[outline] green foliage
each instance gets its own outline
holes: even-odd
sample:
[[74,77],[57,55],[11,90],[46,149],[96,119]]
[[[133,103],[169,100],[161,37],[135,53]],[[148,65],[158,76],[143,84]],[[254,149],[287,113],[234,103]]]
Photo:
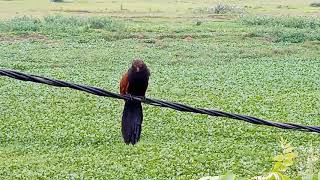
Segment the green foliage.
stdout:
[[307,38],[304,32],[294,31],[276,31],[274,35],[275,35],[275,38],[274,42],[284,42],[297,43],[304,42]]
[[273,26],[276,28],[283,27],[294,28],[298,28],[302,29],[307,28],[315,29],[320,27],[320,19],[316,17],[298,17],[294,16],[286,17],[263,16],[245,16],[241,18],[241,22],[244,24],[249,25],[256,25]]
[[124,26],[118,22],[111,19],[107,17],[84,17],[66,16],[56,15],[54,16],[47,16],[43,18],[43,20],[36,18],[25,16],[19,17],[15,17],[5,22],[0,22],[0,31],[4,32],[5,31],[10,31],[18,33],[25,32],[51,32],[49,33],[58,32],[62,33],[65,32],[85,32],[91,29],[102,29],[108,31],[119,31],[123,30]]
[[282,139],[281,145],[283,150],[282,154],[276,156],[272,159],[276,162],[275,163],[271,171],[271,172],[264,176],[257,177],[257,179],[272,180],[277,180],[275,179],[284,180],[290,180],[289,176],[285,175],[285,173],[288,169],[289,167],[293,165],[294,161],[294,160],[297,156],[297,154],[293,152],[293,150],[294,148],[289,144],[283,140]]
[[115,21],[110,18],[106,17],[87,17],[81,18],[72,16],[68,17],[62,16],[48,16],[44,18],[45,23],[50,29],[59,28],[65,31],[69,29],[69,32],[71,29],[71,31],[75,29],[84,30],[88,28],[95,29],[103,29],[109,31],[120,31],[124,28],[123,27],[119,22]]
[[85,17],[67,16],[57,15],[53,16],[46,16],[44,17],[44,21],[45,25],[51,25],[50,28],[60,28],[60,26],[65,27],[65,26],[70,27],[85,26],[87,23],[87,18]]
[[10,31],[21,32],[25,31],[30,32],[30,31],[33,32],[38,31],[40,28],[40,20],[36,18],[25,16],[21,16],[23,17],[15,17],[10,20],[6,23],[7,27]]
[[[113,31],[107,28],[97,29],[90,28],[88,17],[52,16],[46,19],[41,19],[37,31],[18,33],[7,28],[11,26],[10,21],[1,21],[0,46],[0,69],[11,69],[103,88],[118,93],[119,79],[127,70],[133,58],[143,58],[152,72],[147,96],[192,105],[192,106],[250,115],[276,121],[314,125],[320,124],[320,118],[317,114],[319,107],[319,41],[309,41],[297,43],[268,42],[263,33],[275,32],[275,28],[264,26],[252,26],[233,21],[215,21],[205,20],[199,27],[190,19],[151,18],[115,19],[111,22],[122,27]],[[278,129],[273,127],[261,126],[229,119],[179,112],[173,110],[144,105],[144,120],[141,140],[135,147],[124,145],[121,135],[121,115],[124,102],[113,99],[99,97],[68,89],[58,88],[14,80],[9,78],[0,77],[0,179],[188,179],[198,179],[203,176],[231,171],[240,177],[250,177],[259,175],[271,168],[270,155],[275,153],[279,147],[275,141],[279,136],[294,142],[300,157],[301,149],[308,147],[318,148],[320,141],[318,134]],[[294,163],[286,175],[293,177],[301,171],[302,164]],[[291,28],[279,27],[278,31],[291,31]],[[314,169],[320,169],[320,162],[313,163]],[[298,29],[304,33],[309,39],[308,29]],[[245,36],[251,32],[257,33],[251,36]]]
[[255,17],[249,16],[247,17],[240,18],[240,22],[248,27],[252,27],[250,31],[246,36],[255,37],[262,37],[269,41],[277,43],[279,42],[294,43],[301,43],[307,41],[320,41],[320,30],[319,32],[320,23],[319,18],[297,17],[270,17],[272,16]]
[[[270,180],[290,180],[291,178],[287,175],[285,175],[288,169],[293,165],[296,158],[297,158],[297,154],[293,151],[294,149],[293,147],[284,140],[282,138],[281,143],[281,144],[283,152],[279,155],[275,156],[273,159],[275,162],[270,172],[263,176],[259,176],[251,178],[242,178],[236,177],[236,175],[230,172],[224,175],[218,176],[209,176],[201,178],[199,179],[202,180],[237,180],[241,179]],[[319,171],[319,175],[312,175],[312,173],[294,178],[298,180],[305,180],[309,179],[312,180],[316,180],[320,177],[320,173]]]
[[89,27],[93,29],[103,29],[109,31],[121,31],[123,28],[123,26],[115,21],[109,18],[103,17],[90,17],[88,20]]

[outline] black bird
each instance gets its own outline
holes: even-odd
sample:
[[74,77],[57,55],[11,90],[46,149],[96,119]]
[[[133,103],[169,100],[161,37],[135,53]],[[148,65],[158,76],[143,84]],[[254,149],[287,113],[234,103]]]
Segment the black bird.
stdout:
[[[120,84],[120,95],[127,95],[125,94],[136,96],[140,96],[144,97],[148,86],[148,82],[150,74],[149,70],[145,63],[141,60],[137,59],[132,62],[132,65],[126,73],[122,77]],[[135,144],[139,141],[141,133],[141,127],[143,120],[143,112],[141,102],[131,99],[126,101],[124,107],[122,118],[122,135],[126,144]]]

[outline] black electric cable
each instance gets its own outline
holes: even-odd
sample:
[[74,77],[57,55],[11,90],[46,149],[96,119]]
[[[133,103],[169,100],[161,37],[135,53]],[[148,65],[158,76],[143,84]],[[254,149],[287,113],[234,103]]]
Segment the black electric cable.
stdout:
[[283,129],[291,129],[295,130],[320,133],[320,126],[315,126],[299,125],[291,123],[287,123],[273,122],[254,117],[224,112],[216,110],[212,110],[200,108],[195,108],[187,105],[160,100],[148,98],[136,96],[122,95],[104,90],[100,88],[76,84],[59,80],[52,79],[35,75],[32,75],[10,70],[0,70],[0,76],[5,76],[16,79],[24,81],[29,81],[37,83],[45,84],[58,87],[66,87],[93,94],[98,96],[102,96],[126,100],[133,100],[140,101],[144,103],[156,106],[164,107],[173,109],[179,111],[196,113],[229,118],[243,121],[248,122],[254,124],[262,125],[271,126]]

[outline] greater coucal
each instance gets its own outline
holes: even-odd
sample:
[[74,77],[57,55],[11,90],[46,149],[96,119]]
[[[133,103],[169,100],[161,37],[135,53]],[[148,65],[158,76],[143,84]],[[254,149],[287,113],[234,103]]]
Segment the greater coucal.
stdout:
[[[145,94],[148,86],[148,82],[150,74],[149,70],[145,63],[141,60],[134,60],[131,67],[129,69],[122,77],[120,84],[120,94],[123,95],[129,94],[128,95],[145,97]],[[143,113],[142,109],[141,102],[137,101],[133,99],[125,100],[124,110],[122,116],[122,133],[124,140],[125,144],[135,144],[139,141],[141,133],[141,127],[143,119]]]

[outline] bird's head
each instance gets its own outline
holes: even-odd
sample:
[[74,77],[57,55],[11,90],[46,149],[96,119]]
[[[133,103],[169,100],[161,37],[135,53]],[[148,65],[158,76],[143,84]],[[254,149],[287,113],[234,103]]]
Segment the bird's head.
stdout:
[[146,64],[141,60],[139,59],[137,59],[132,62],[132,66],[131,68],[136,72],[138,72],[146,70],[147,68]]

